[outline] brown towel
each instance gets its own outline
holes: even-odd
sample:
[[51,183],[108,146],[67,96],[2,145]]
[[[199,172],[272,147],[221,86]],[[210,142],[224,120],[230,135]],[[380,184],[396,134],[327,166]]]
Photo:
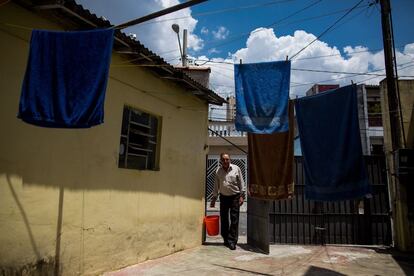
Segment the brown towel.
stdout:
[[258,199],[265,199],[269,200],[284,199],[291,197],[294,192],[293,170],[294,146],[293,142],[294,134],[294,114],[293,110],[294,106],[293,101],[289,101],[289,132],[270,134],[256,134],[248,133],[248,148],[249,152],[248,161],[249,183],[249,196]]

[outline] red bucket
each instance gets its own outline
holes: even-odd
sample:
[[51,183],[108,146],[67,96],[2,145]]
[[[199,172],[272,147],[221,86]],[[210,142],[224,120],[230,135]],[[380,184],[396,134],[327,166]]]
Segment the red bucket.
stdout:
[[204,220],[208,236],[215,236],[219,234],[219,216],[217,215],[212,215],[208,216],[205,216]]

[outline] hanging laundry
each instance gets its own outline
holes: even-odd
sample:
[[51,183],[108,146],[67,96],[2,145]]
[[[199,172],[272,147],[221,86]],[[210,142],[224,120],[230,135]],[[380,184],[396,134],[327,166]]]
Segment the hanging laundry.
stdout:
[[70,128],[86,128],[103,123],[104,113],[104,102],[111,56],[114,32],[112,28],[111,29],[97,30],[67,32],[36,30],[31,35],[29,58],[22,87],[18,117],[28,123],[45,127]]
[[295,104],[299,133],[304,160],[305,180],[305,195],[308,200],[330,201],[360,198],[370,193],[370,187],[363,157],[358,119],[356,85],[351,85],[311,96],[297,99]]
[[236,114],[235,125],[237,130],[260,134],[267,134],[288,131],[289,127],[288,120],[288,107],[291,63],[288,61],[280,61],[276,62],[272,62],[245,64],[236,64],[234,69],[235,73],[236,109]]
[[294,192],[293,167],[294,157],[294,146],[293,142],[294,138],[294,105],[292,101],[289,101],[289,131],[281,133],[267,134],[256,134],[248,133],[248,141],[249,157],[248,155],[249,189],[250,197],[258,199],[265,199],[270,200],[285,199],[293,196]]

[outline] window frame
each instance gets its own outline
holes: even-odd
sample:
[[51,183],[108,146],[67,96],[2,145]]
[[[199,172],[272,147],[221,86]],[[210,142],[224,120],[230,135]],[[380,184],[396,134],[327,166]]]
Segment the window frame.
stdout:
[[162,117],[135,107],[125,104],[122,110],[122,118],[119,145],[118,158],[118,168],[127,169],[131,169],[143,171],[160,171],[160,149],[161,131]]

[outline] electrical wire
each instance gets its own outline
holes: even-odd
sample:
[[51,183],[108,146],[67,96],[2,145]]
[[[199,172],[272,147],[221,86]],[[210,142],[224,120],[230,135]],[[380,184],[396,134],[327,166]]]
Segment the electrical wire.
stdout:
[[[337,10],[329,13],[321,14],[316,16],[310,17],[305,18],[294,21],[292,21],[282,24],[279,25],[279,27],[282,26],[292,25],[298,23],[309,21],[313,20],[318,19],[336,14],[341,13],[348,10],[349,9],[340,9],[342,10]],[[361,9],[371,6],[369,5],[364,5],[356,8],[357,9]]]
[[[211,59],[207,60],[199,59],[195,59],[194,62],[200,61],[205,63],[201,64],[198,64],[194,63],[198,66],[199,65],[203,65],[207,63],[211,63],[224,64],[232,65],[236,64],[234,62],[218,61],[212,61]],[[326,58],[336,56],[343,56],[341,55],[343,54],[339,53],[337,54],[323,55],[319,56],[315,56],[303,58],[298,58],[293,61],[304,60],[309,60],[313,59]],[[381,51],[384,49],[380,48],[375,48],[377,49],[367,50],[355,51],[351,53],[352,55],[370,52]],[[233,68],[225,67],[217,67],[219,68],[227,70],[233,70]],[[406,47],[403,45],[401,45],[395,48],[399,49],[403,49]],[[401,54],[407,56],[408,54],[402,52],[398,52]]]
[[[314,59],[330,57],[335,56],[340,56],[343,54],[337,54],[327,55],[310,57],[302,58],[298,58],[294,60],[299,60],[303,60]],[[34,29],[35,28],[20,25],[16,24],[6,23],[1,23],[1,24],[12,27],[28,30],[30,31]],[[179,51],[178,49],[172,49],[174,50],[170,50],[162,52],[161,53],[147,56],[148,57],[157,57],[171,53],[173,53]],[[334,12],[301,20],[300,21],[316,19],[322,17],[338,13],[344,11],[343,9]],[[356,51],[351,54],[357,54],[361,53],[377,51],[383,49],[373,49],[371,50]],[[134,58],[123,62],[121,63],[126,63],[139,60],[145,58],[141,57],[137,57],[139,58]],[[398,46],[397,49],[401,49],[405,47],[403,46]],[[235,63],[224,62],[220,62],[223,63],[229,64],[233,64]],[[140,53],[136,53],[131,52],[126,54],[138,54]],[[370,5],[365,5],[357,8],[362,8]],[[170,60],[175,60],[180,58],[182,57],[177,57],[179,58],[174,58]],[[295,23],[300,22],[298,21],[294,21],[296,22],[289,22],[291,23]],[[408,55],[402,52],[400,52],[401,54],[406,55]],[[207,62],[209,61],[203,60],[198,60],[201,61]],[[119,54],[125,54],[123,53],[119,52],[121,53]],[[220,63],[218,62],[216,61],[216,63]],[[170,61],[165,61],[168,62]]]
[[[347,78],[360,75],[371,75],[376,76],[373,78],[385,76],[385,74],[371,74],[374,72],[385,70],[385,68],[372,70],[371,71],[363,72],[347,72],[337,71],[319,70],[309,69],[293,68],[290,70],[297,71],[305,71],[323,73],[339,74],[343,74],[352,75],[350,76],[320,81],[316,82],[322,82],[333,81]],[[221,63],[233,65],[235,64],[233,63],[221,61],[213,61],[207,60],[208,62],[213,63]],[[304,84],[300,84],[291,86],[292,87],[302,86],[304,85],[315,84],[313,83],[302,83]],[[220,75],[230,79],[233,80],[233,77],[222,73],[220,73]],[[413,63],[414,61],[410,61],[399,65],[397,66],[399,67],[404,65]],[[410,67],[414,66],[412,65],[408,66],[406,66],[399,69],[401,70]],[[235,69],[231,68],[228,68],[229,71],[233,71]],[[414,76],[399,76],[402,77],[414,77]],[[217,73],[214,71],[212,71],[212,73]]]
[[185,16],[172,18],[165,19],[154,21],[145,22],[139,25],[141,25],[141,26],[150,24],[159,23],[170,21],[185,19],[190,18],[197,16],[201,16],[212,15],[223,13],[236,11],[240,10],[258,8],[282,3],[296,1],[294,0],[276,0],[278,1],[273,1],[257,4],[242,6],[231,8],[222,9],[209,11],[201,13],[193,13],[189,16]]
[[319,39],[328,32],[338,23],[349,14],[363,2],[365,0],[360,0],[359,2],[350,9],[342,16],[338,19],[324,31],[320,34],[312,41],[296,53],[292,56],[291,56],[289,60],[291,60],[297,56],[311,45],[316,41]]
[[[340,71],[320,70],[304,68],[293,68],[290,70],[295,71],[311,72],[318,73],[340,74],[347,75],[356,76],[361,75],[374,76],[378,77],[385,76],[385,74],[376,74],[372,73],[372,72],[384,70],[385,69],[377,69],[372,71],[364,72],[348,72]],[[120,63],[122,64],[114,64],[110,66],[113,67],[164,67],[168,67],[171,65],[165,64],[166,65],[148,64],[126,64]],[[219,72],[213,71],[211,72],[214,73],[219,74],[233,80],[233,77]],[[414,75],[402,75],[398,77],[407,78],[409,78],[414,77]],[[333,79],[333,80],[342,79],[340,78],[335,78],[337,79]],[[172,59],[176,61],[177,58]],[[215,63],[212,61],[208,61],[213,63]],[[235,64],[233,63],[227,63],[230,64]],[[231,71],[230,67],[228,70]],[[225,68],[220,68],[223,69]],[[344,77],[347,78],[349,77]]]
[[[279,26],[283,26],[290,25],[306,21],[317,19],[324,17],[329,16],[349,10],[347,9],[343,9],[328,13],[302,19],[295,21],[288,22],[283,24],[278,24],[289,18],[313,6],[322,0],[310,4],[312,5],[308,6],[307,6],[302,9],[295,12],[280,20],[266,26],[263,28],[267,28],[272,27],[277,25]],[[259,29],[249,32],[242,33],[240,34],[235,36],[231,36],[232,40],[228,40],[223,43],[216,44],[206,49],[208,50],[226,45],[230,43],[245,37],[253,33],[254,33],[266,30],[262,28],[263,29]],[[366,5],[364,5],[356,8],[356,9],[365,8],[370,6],[370,4]],[[216,42],[214,41],[205,41],[205,45],[211,42]]]
[[[226,42],[216,44],[211,47],[206,50],[208,50],[226,45],[238,40],[239,40],[253,33],[264,31],[266,29],[260,28],[262,29],[257,29],[253,31],[240,34],[240,35],[230,37],[228,38],[233,38],[225,41]],[[308,5],[301,9],[292,13],[285,17],[281,19],[266,26],[266,28],[268,28],[277,24],[297,14],[316,5],[317,4],[323,0],[318,0],[314,2],[313,2],[309,5]]]
[[[335,71],[323,70],[309,69],[305,69],[293,68],[292,71],[298,71],[311,72],[324,73],[341,74],[357,76],[358,75],[366,75],[377,76],[377,77],[381,76],[385,76],[385,74],[376,74],[369,72],[349,72]],[[414,76],[399,76],[402,77],[414,77]],[[383,70],[382,68],[381,70]]]

